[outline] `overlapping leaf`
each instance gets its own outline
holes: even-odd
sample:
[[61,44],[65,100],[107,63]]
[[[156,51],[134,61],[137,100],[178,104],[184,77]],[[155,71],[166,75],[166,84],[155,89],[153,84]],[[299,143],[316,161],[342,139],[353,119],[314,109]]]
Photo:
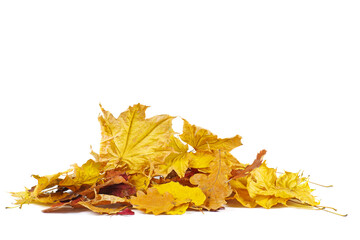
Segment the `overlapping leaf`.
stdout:
[[221,150],[224,151],[230,151],[235,148],[241,145],[241,138],[238,134],[235,137],[223,139],[219,138],[208,130],[202,128],[195,125],[191,125],[188,121],[184,119],[183,132],[180,136],[182,140],[190,145],[197,151],[208,151],[208,152]]

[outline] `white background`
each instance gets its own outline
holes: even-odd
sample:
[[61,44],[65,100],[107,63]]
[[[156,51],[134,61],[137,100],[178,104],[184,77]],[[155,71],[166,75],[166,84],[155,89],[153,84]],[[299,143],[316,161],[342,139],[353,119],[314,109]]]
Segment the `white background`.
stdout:
[[[6,223],[1,225],[0,235],[42,239],[86,239],[105,238],[148,239],[243,238],[312,239],[319,238],[358,239],[359,235],[354,223],[359,220],[359,142],[360,18],[360,5],[358,1],[148,1],[1,1],[0,6],[0,146],[1,150],[0,217]],[[52,174],[69,168],[72,163],[82,164],[89,158],[90,144],[96,151],[99,147],[100,133],[97,117],[100,111],[98,103],[116,115],[138,102],[150,106],[148,116],[164,113],[185,118],[190,122],[208,129],[222,137],[230,137],[240,133],[245,144],[232,152],[242,163],[252,162],[257,152],[264,148],[268,150],[266,157],[269,166],[290,171],[302,170],[315,182],[335,185],[329,189],[313,186],[323,205],[329,205],[350,216],[343,218],[325,212],[287,208],[263,209],[230,208],[217,212],[190,212],[180,216],[152,216],[137,211],[134,216],[102,216],[86,212],[61,214],[43,214],[40,206],[26,205],[21,209],[4,209],[13,202],[7,191],[20,191],[35,184],[30,174]]]

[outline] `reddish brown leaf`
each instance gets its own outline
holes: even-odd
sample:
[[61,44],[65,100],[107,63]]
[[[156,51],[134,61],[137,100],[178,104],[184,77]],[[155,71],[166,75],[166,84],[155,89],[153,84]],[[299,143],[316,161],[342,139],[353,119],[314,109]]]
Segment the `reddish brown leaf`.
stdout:
[[254,161],[251,165],[249,165],[243,169],[232,170],[231,174],[234,176],[230,179],[234,179],[247,176],[253,170],[257,168],[262,164],[264,155],[266,154],[266,150],[261,150],[257,155],[256,159]]
[[136,188],[133,186],[127,184],[121,183],[119,184],[110,185],[100,189],[99,193],[102,194],[107,194],[116,196],[124,198],[122,197],[125,197],[132,196],[136,194]]
[[43,210],[42,211],[42,212],[47,213],[54,212],[69,206],[73,207],[75,207],[73,208],[82,207],[77,203],[83,200],[83,198],[82,197],[78,197],[74,199],[66,202],[62,202],[56,203],[52,205],[50,205],[52,206]]
[[79,193],[80,195],[85,196],[92,198],[94,193],[94,191],[98,191],[103,188],[110,185],[118,184],[123,183],[127,183],[126,179],[123,178],[125,177],[119,176],[114,176],[104,183],[87,189]]
[[128,176],[124,171],[115,169],[111,169],[113,170],[108,170],[105,174],[105,178],[107,179],[111,179],[115,177],[119,176],[123,177],[127,182],[128,180]]

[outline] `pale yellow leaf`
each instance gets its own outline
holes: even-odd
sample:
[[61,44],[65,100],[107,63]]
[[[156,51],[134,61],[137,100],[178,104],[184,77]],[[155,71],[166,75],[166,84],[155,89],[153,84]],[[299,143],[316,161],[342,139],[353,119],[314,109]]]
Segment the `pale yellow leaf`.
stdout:
[[172,117],[168,115],[159,115],[146,119],[145,114],[146,106],[140,104],[136,104],[123,113],[117,118],[101,107],[103,115],[98,117],[101,125],[102,134],[102,138],[100,146],[100,161],[106,161],[108,164],[108,168],[124,167],[128,174],[142,173],[153,165],[163,162],[165,157],[169,154],[170,150],[168,143],[170,138],[173,134],[172,125]]

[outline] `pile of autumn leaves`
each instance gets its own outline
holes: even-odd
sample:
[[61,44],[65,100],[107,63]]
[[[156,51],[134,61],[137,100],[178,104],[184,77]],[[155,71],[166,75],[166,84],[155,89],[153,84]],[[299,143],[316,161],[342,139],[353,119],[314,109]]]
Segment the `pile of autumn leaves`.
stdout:
[[91,152],[94,160],[90,159],[81,166],[74,164],[72,169],[51,175],[44,176],[32,175],[39,183],[35,186],[22,192],[11,193],[17,199],[16,204],[20,206],[31,203],[38,203],[51,205],[44,212],[64,211],[75,208],[86,208],[94,212],[111,214],[134,215],[133,208],[139,209],[147,213],[160,214],[182,214],[187,210],[216,210],[224,207],[228,201],[236,199],[243,206],[252,208],[258,205],[267,209],[279,204],[287,205],[290,200],[309,206],[315,206],[319,204],[311,193],[307,178],[302,177],[299,173],[286,172],[278,175],[276,169],[269,168],[263,160],[266,150],[260,151],[252,164],[242,164],[231,154],[231,150],[241,145],[241,137],[237,135],[231,138],[219,138],[208,130],[191,124],[183,119],[183,132],[179,135],[172,130],[172,121],[174,117],[167,115],[159,115],[149,118],[144,117],[147,106],[137,104],[129,108],[117,118],[101,107],[102,114],[99,118],[102,136],[99,154]]

